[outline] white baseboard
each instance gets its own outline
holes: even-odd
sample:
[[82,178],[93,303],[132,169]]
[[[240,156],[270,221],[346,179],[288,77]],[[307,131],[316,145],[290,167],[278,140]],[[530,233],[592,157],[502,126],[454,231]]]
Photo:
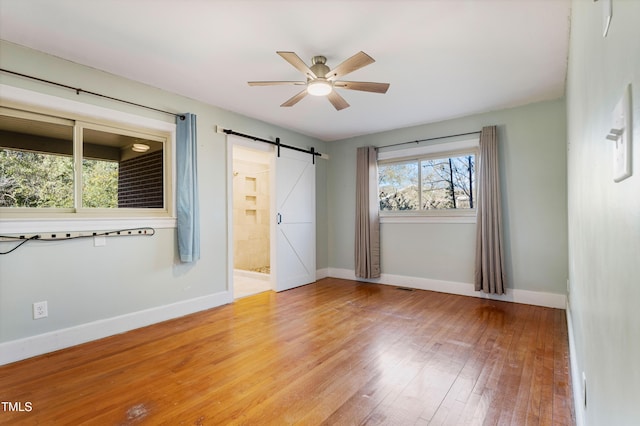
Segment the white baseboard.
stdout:
[[562,294],[548,293],[514,289],[507,289],[507,294],[503,295],[488,294],[474,290],[474,285],[470,283],[464,283],[406,276],[387,274],[382,274],[379,279],[364,279],[356,277],[354,270],[335,268],[329,268],[328,276],[338,278],[376,283],[380,284],[400,286],[419,289],[496,300],[562,309],[566,308],[566,296]]
[[21,339],[0,343],[0,365],[7,364],[69,347],[110,336],[182,316],[230,303],[233,301],[231,292],[226,291],[210,295],[135,312],[111,318],[96,321]]
[[258,272],[239,269],[234,269],[233,272],[234,276],[238,276],[250,278],[260,280],[266,281],[270,281],[270,274],[266,273],[262,273]]
[[317,280],[329,277],[329,268],[322,268],[324,269],[320,269],[316,270],[316,278]]
[[576,355],[575,339],[573,331],[572,315],[571,314],[570,303],[567,303],[566,308],[566,315],[568,332],[570,368],[572,381],[572,391],[574,404],[574,408],[576,420],[576,426],[582,426],[585,424],[584,415],[584,408],[583,393],[581,375]]

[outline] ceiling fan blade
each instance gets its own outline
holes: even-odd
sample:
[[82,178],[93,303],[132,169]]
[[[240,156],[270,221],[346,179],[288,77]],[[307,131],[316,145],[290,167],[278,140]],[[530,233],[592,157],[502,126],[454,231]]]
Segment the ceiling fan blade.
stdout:
[[327,95],[328,99],[335,108],[337,111],[341,110],[350,106],[344,98],[334,90]]
[[296,104],[297,103],[307,95],[307,92],[306,87],[304,90],[293,96],[293,97],[281,104],[281,107],[290,107]]
[[360,51],[337,66],[326,74],[326,78],[330,80],[334,80],[354,71],[372,63],[376,61],[365,53]]
[[277,51],[276,53],[278,54],[297,69],[310,78],[314,79],[318,77],[313,72],[296,53],[292,52]]
[[306,82],[302,81],[251,81],[247,83],[250,86],[261,86],[282,85],[306,85]]
[[342,81],[338,81],[334,83],[334,87],[343,89],[363,91],[377,93],[386,93],[390,85],[389,83],[363,82]]

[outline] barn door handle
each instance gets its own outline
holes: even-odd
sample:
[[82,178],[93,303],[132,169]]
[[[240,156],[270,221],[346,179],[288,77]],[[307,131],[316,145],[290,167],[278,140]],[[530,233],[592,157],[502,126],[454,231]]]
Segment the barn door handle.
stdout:
[[282,220],[282,215],[279,213],[277,213],[277,224],[281,224]]

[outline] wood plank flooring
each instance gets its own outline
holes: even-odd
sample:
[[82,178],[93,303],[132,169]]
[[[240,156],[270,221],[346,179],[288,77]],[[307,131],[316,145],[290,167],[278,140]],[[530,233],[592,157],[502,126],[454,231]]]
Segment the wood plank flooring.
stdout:
[[241,299],[235,303],[42,356],[0,367],[0,400],[32,404],[30,412],[0,411],[0,424],[70,424],[123,425],[146,424],[239,425],[575,425],[569,376],[567,331],[564,311],[418,290],[406,291],[395,287],[328,278],[306,286],[280,293],[267,292]]

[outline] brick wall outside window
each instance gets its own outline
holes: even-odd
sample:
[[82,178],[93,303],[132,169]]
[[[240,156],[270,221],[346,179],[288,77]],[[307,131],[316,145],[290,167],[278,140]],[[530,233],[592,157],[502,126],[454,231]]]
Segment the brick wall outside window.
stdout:
[[120,162],[119,167],[118,190],[118,208],[163,208],[163,152],[161,150]]

